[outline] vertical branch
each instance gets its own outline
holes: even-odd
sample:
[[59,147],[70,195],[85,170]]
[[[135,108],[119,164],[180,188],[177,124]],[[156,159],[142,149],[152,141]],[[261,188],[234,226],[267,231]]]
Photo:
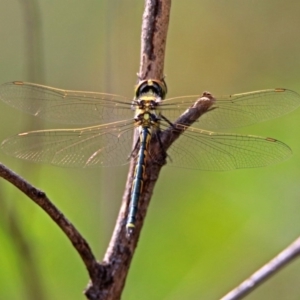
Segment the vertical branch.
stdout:
[[171,4],[171,0],[164,1],[153,0],[151,1],[146,1],[145,10],[144,9],[143,19],[141,41],[141,52],[139,76],[140,79],[150,79],[148,78],[162,79],[164,75],[164,63],[165,51],[167,35],[170,13]]
[[[143,189],[139,199],[139,205],[134,234],[129,239],[126,235],[126,230],[125,226],[130,200],[132,183],[134,175],[136,161],[132,158],[129,171],[125,190],[122,203],[111,240],[103,261],[99,270],[98,279],[90,282],[85,292],[88,299],[120,299],[129,269],[144,221],[153,191],[163,164],[158,164],[156,160],[161,156],[161,146],[158,141],[151,141],[151,151],[157,159],[154,161],[150,158],[146,163],[146,177],[143,182]],[[141,64],[140,68],[139,79],[143,80],[152,78],[157,79],[163,79],[164,54],[171,3],[171,0],[147,0],[143,17],[142,34]],[[187,126],[193,123],[199,116],[207,111],[213,102],[213,98],[204,95],[175,122],[175,127],[178,122]],[[164,149],[167,149],[179,136],[185,128],[174,131],[174,126],[171,129],[165,130],[161,136]],[[162,157],[162,162],[166,158]]]
[[[158,176],[161,166],[157,166],[155,171],[151,169],[151,176],[145,181],[143,191],[140,197],[139,213],[137,218],[135,234],[129,238],[126,235],[125,224],[129,206],[131,189],[136,161],[132,159],[130,166],[125,190],[122,203],[112,237],[99,273],[99,282],[91,281],[85,292],[88,299],[120,299],[123,290],[130,265],[138,240],[141,229],[151,197],[155,182]],[[163,78],[164,57],[171,3],[171,0],[146,0],[142,26],[142,35],[141,60],[139,74],[139,79],[155,78],[159,79]]]

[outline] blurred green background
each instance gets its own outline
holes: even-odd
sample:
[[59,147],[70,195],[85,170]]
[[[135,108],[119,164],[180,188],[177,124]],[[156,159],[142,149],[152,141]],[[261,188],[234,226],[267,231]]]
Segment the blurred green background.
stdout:
[[[292,158],[280,164],[265,168],[220,173],[195,171],[165,167],[160,176],[131,268],[122,299],[218,299],[268,261],[297,237],[300,231],[299,167],[300,163],[299,114],[299,110],[281,118],[234,131],[239,133],[270,136],[288,144],[295,151]],[[137,72],[139,68],[140,30],[144,1],[97,1],[45,0],[27,1],[1,0],[0,5],[0,83],[18,80],[31,81],[60,88],[114,93],[132,97]],[[279,0],[265,1],[232,1],[190,0],[186,1],[173,1],[167,46],[165,69],[170,96],[201,94],[205,89],[217,95],[278,87],[284,87],[300,92],[300,2]],[[0,204],[0,299],[84,299],[82,292],[88,281],[87,271],[65,236],[43,211],[5,181],[1,179]],[[23,162],[0,153],[0,160],[34,185],[42,189],[77,227],[87,239],[98,258],[102,259],[113,229],[125,184],[127,167],[86,170],[66,169]],[[296,261],[250,295],[247,299],[300,299],[300,263]],[[0,140],[22,131],[44,128],[63,127],[58,124],[44,123],[0,103],[1,107]],[[33,30],[30,26],[40,18],[40,25]],[[36,45],[32,37],[40,34],[41,38]],[[40,11],[31,12],[35,2]],[[29,255],[23,243],[30,247]]]

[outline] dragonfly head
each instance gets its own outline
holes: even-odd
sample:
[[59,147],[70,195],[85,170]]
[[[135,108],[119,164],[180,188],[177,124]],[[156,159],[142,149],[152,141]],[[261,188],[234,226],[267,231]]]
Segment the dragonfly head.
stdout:
[[150,93],[155,95],[163,99],[165,98],[167,92],[167,88],[166,84],[164,80],[148,79],[149,80],[144,80],[140,82],[139,83],[136,87],[135,90],[135,95],[136,99],[140,98],[141,95],[144,94]]

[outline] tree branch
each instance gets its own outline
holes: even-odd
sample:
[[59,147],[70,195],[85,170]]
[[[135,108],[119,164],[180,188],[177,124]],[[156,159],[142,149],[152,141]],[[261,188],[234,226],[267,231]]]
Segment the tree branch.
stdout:
[[223,300],[237,300],[243,298],[255,289],[289,263],[294,259],[299,256],[300,252],[300,238],[293,242],[293,243],[280,253],[268,263],[260,269],[253,274],[253,275],[243,282],[236,288],[220,299]]
[[81,235],[76,229],[67,219],[55,206],[49,199],[44,192],[39,190],[34,187],[24,179],[12,171],[7,168],[2,164],[0,164],[0,176],[5,179],[11,183],[21,191],[25,194],[45,211],[52,219],[63,231],[69,239],[79,254],[85,264],[88,271],[92,279],[94,276],[95,270],[99,267],[93,254],[89,246],[85,240]]
[[145,0],[145,8],[143,18],[141,40],[141,54],[139,76],[140,80],[149,79],[162,79],[164,75],[164,62],[166,43],[169,20],[171,5],[171,0]]
[[[129,206],[132,183],[136,162],[134,158],[131,161],[122,203],[111,240],[103,261],[103,276],[106,279],[98,285],[91,281],[85,292],[88,299],[120,299],[122,291],[123,290],[130,265],[138,240],[140,232],[154,186],[153,182],[157,179],[161,166],[154,164],[155,172],[152,169],[147,172],[151,174],[150,181],[145,179],[143,191],[139,200],[139,209],[135,231],[134,235],[129,239],[126,235],[125,224]],[[163,79],[163,73],[164,59],[171,2],[171,0],[145,0],[145,8],[143,16],[141,42],[141,55],[139,75],[139,80],[154,78]],[[150,163],[148,161],[148,169]]]

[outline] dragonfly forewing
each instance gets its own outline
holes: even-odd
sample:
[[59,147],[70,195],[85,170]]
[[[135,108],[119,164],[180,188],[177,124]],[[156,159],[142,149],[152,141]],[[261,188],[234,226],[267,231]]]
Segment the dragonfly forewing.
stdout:
[[[232,128],[246,126],[260,122],[270,120],[286,114],[296,109],[300,104],[300,95],[293,91],[286,89],[270,89],[268,90],[256,91],[247,93],[228,95],[230,96],[217,97],[214,106],[208,112],[201,116],[197,122],[193,125],[199,128],[210,130]],[[163,115],[172,120],[178,117],[178,113],[182,113],[200,97],[196,95],[192,96],[178,97],[164,100],[161,109]]]
[[133,113],[130,109],[131,101],[122,96],[111,94],[88,92],[63,90],[36,84],[16,81],[0,85],[0,99],[4,102],[13,107],[30,114],[50,121],[66,124],[71,124],[92,125],[116,121],[132,117]]
[[33,162],[39,162],[52,164],[65,167],[86,167],[109,166],[114,166],[126,164],[132,147],[133,125],[133,120],[128,120],[104,125],[75,129],[45,130],[33,131],[26,133],[22,133],[4,140],[1,146],[2,150],[12,156]]

